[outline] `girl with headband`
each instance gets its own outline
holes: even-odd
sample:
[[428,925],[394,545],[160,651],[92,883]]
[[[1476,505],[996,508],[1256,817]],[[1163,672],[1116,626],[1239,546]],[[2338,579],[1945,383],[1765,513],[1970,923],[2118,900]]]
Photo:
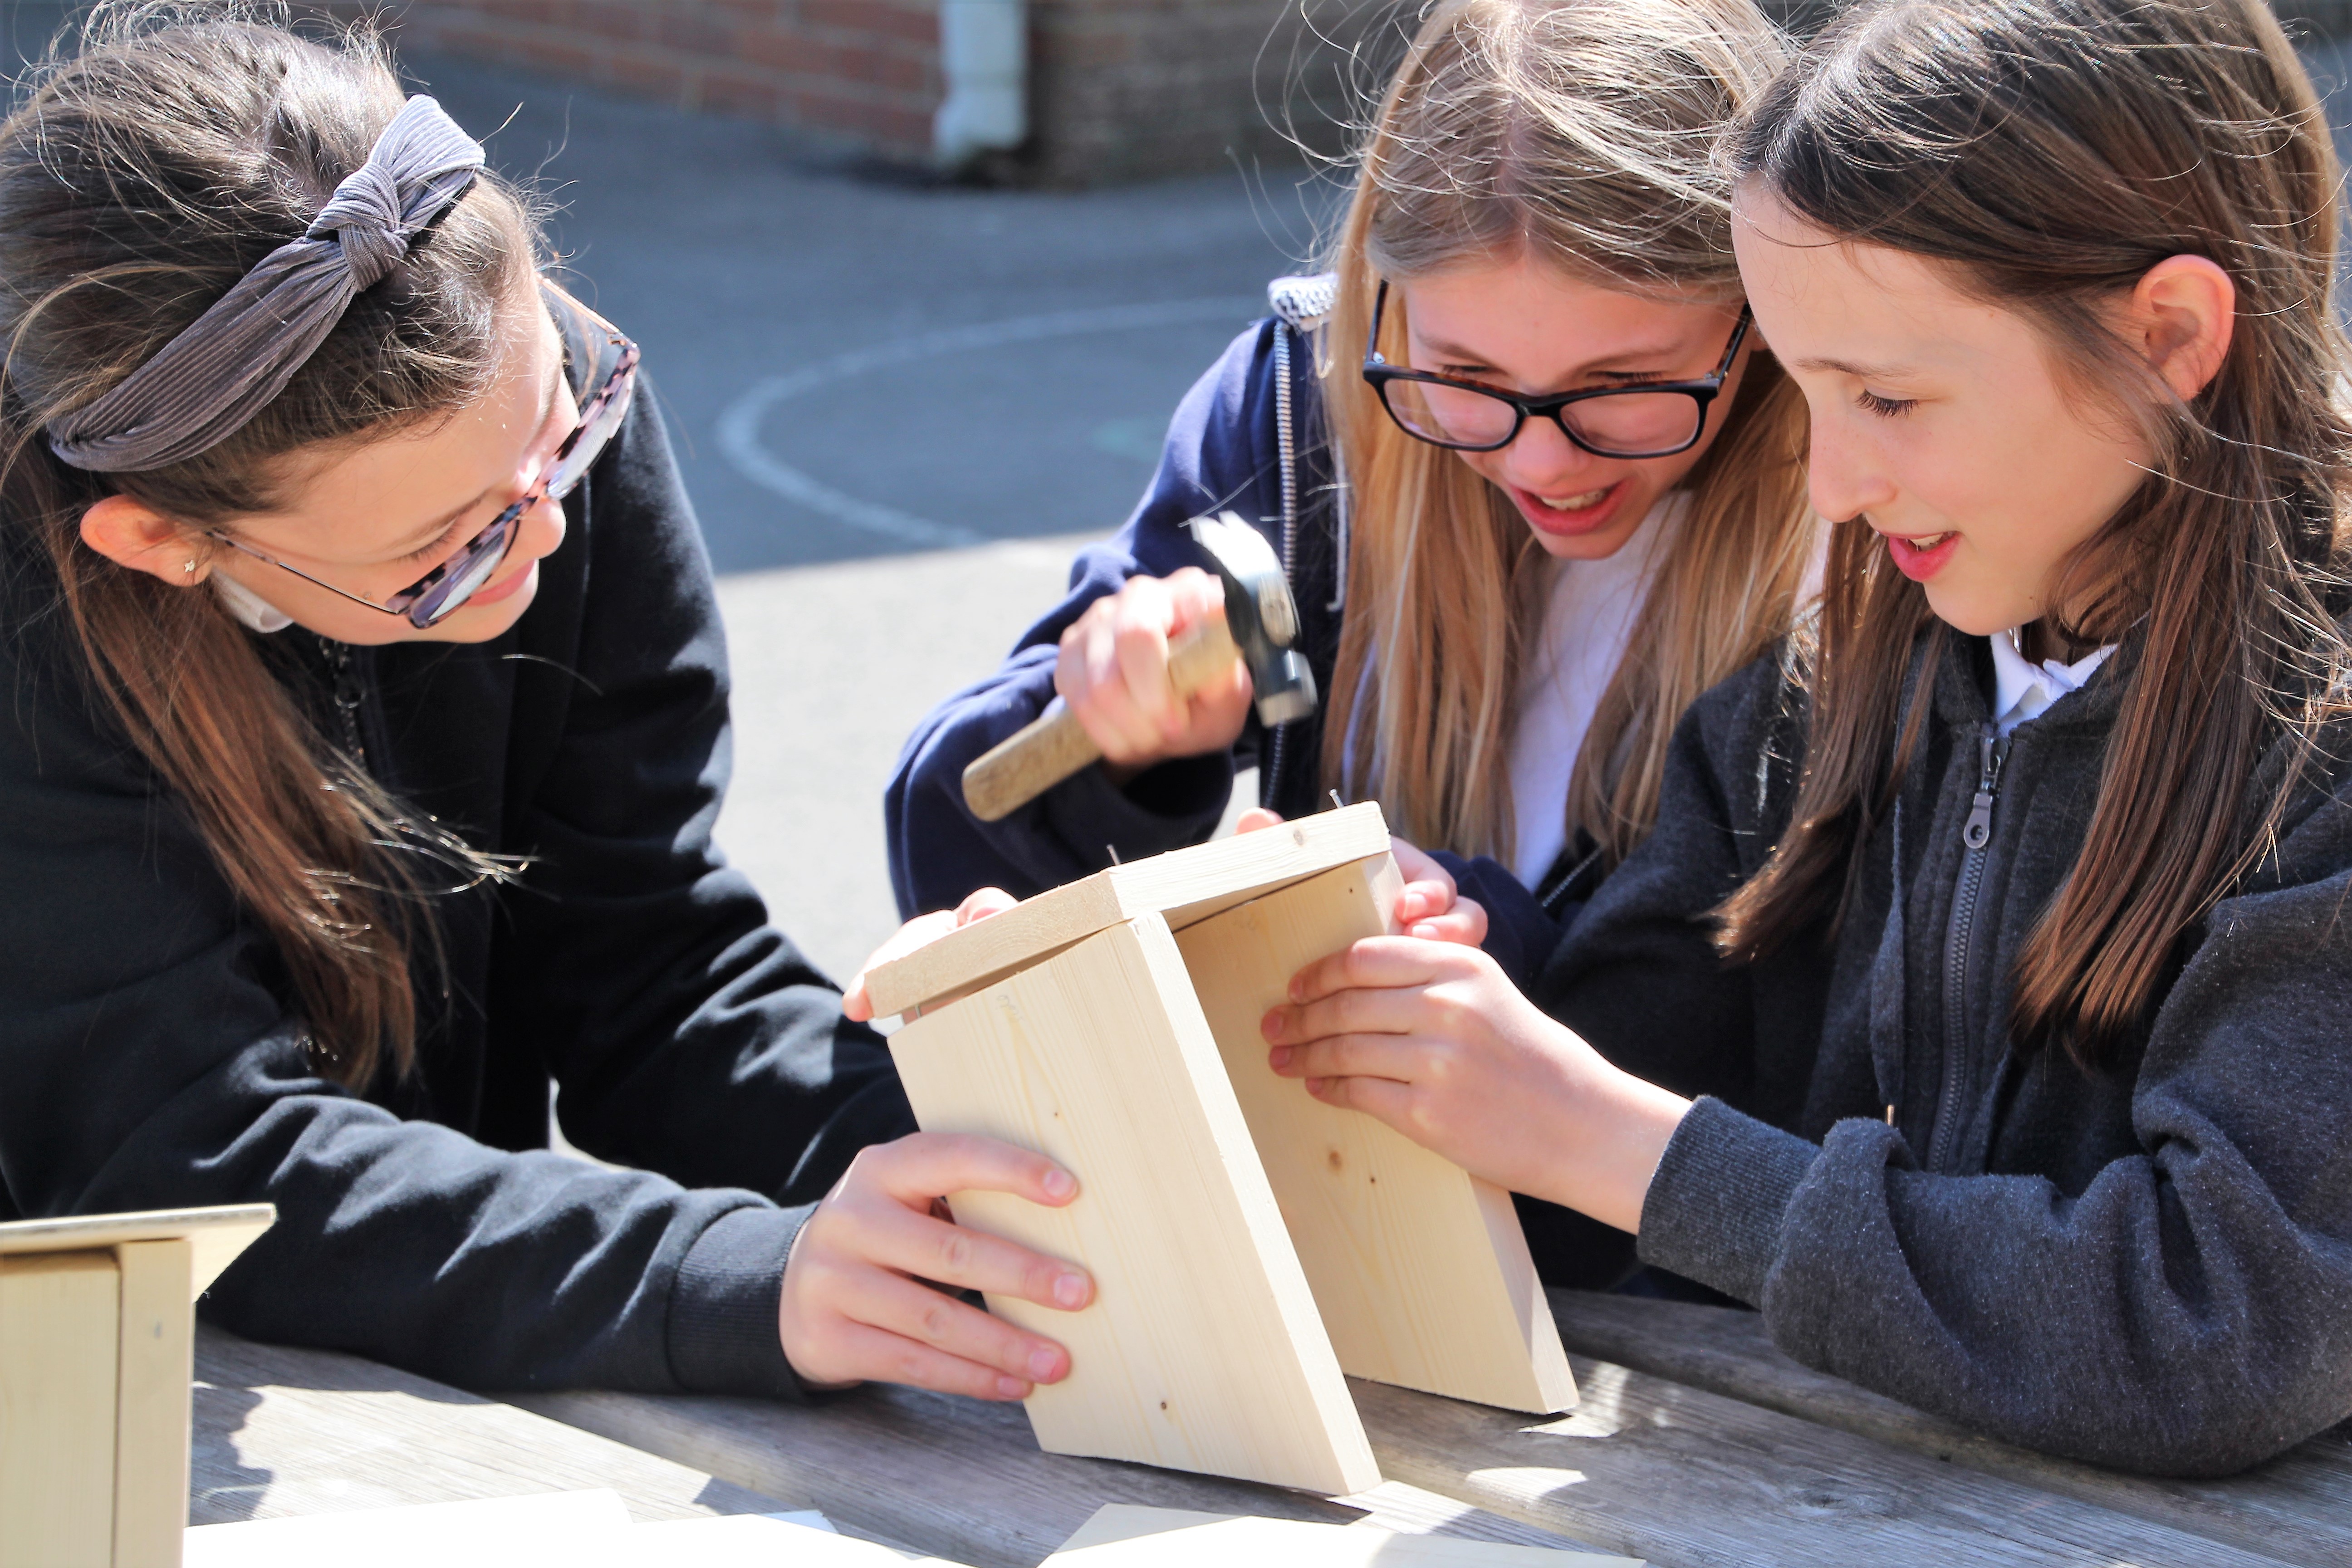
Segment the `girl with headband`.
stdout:
[[[1276,283],[1272,316],[1244,331],[1178,408],[1156,478],[1125,528],[1076,560],[1066,596],[1025,633],[1003,668],[935,710],[908,742],[885,807],[901,913],[942,908],[991,883],[1020,895],[1210,836],[1240,769],[1255,765],[1259,803],[1286,816],[1323,809],[1330,794],[1380,802],[1394,833],[1452,856],[1441,864],[1408,853],[1407,922],[1485,937],[1514,970],[1549,950],[1559,913],[1579,902],[1653,828],[1668,735],[1683,708],[1784,632],[1817,560],[1818,529],[1802,495],[1802,404],[1750,325],[1730,251],[1728,186],[1708,160],[1715,132],[1760,91],[1782,59],[1777,36],[1750,0],[1451,0],[1430,7],[1370,128],[1326,275]],[[1230,507],[1264,531],[1288,572],[1322,710],[1266,731],[1240,673],[1181,701],[1168,688],[1168,642],[1223,602],[1183,523]],[[999,823],[976,822],[959,786],[966,765],[1060,696],[1106,758]]]
[[[0,143],[0,906],[13,910],[0,958],[0,1219],[269,1200],[280,1220],[206,1295],[204,1315],[248,1337],[338,1346],[478,1388],[574,1385],[782,1394],[875,1376],[1004,1399],[1067,1373],[1066,1352],[917,1282],[1013,1292],[1066,1310],[1089,1299],[1083,1274],[936,1217],[939,1195],[977,1186],[1065,1204],[1075,1183],[1041,1158],[985,1141],[917,1135],[884,1048],[783,937],[709,839],[725,778],[728,677],[707,562],[633,343],[537,274],[538,237],[523,197],[484,169],[482,150],[427,98],[407,100],[369,42],[310,43],[226,8],[194,20],[100,15],[79,53],[43,68]],[[551,1078],[568,1137],[626,1171],[545,1152]]]

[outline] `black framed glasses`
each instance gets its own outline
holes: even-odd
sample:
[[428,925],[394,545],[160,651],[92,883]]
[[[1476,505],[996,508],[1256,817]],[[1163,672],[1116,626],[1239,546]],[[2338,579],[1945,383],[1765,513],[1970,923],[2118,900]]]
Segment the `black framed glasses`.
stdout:
[[556,448],[536,481],[454,554],[417,582],[380,602],[354,594],[248,546],[222,531],[211,531],[209,537],[351,601],[405,619],[417,629],[429,629],[457,611],[493,575],[509,553],[523,517],[543,500],[561,501],[577,488],[624,423],[634,397],[638,346],[599,316],[550,284],[544,289],[585,321],[596,357],[580,384],[591,389],[580,405],[575,426]]
[[1625,459],[1673,457],[1696,447],[1704,431],[1709,407],[1718,396],[1753,321],[1745,302],[1720,363],[1711,374],[1700,379],[1591,389],[1528,398],[1473,381],[1390,364],[1377,349],[1390,285],[1384,279],[1380,285],[1361,373],[1396,425],[1415,438],[1453,450],[1491,452],[1510,446],[1530,417],[1549,418],[1576,447],[1594,455]]

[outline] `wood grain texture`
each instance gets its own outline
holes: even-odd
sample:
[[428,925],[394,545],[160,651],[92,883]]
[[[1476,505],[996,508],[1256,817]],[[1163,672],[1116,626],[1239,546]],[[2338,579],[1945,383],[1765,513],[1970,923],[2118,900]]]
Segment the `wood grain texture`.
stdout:
[[[1042,716],[969,763],[961,778],[966,805],[982,822],[996,822],[1102,757],[1098,747],[1059,698],[1054,700]],[[1242,656],[1221,616],[1193,626],[1170,645],[1167,674],[1170,689],[1177,699],[1188,698],[1213,678],[1233,668]]]
[[1259,1023],[1300,968],[1358,940],[1388,932],[1402,879],[1386,852],[1297,883],[1188,927],[1176,939],[1339,1363],[1349,1374],[1519,1411],[1559,1412],[1575,1405],[1574,1384],[1509,1196],[1364,1113],[1324,1105],[1271,1069]]
[[1204,1563],[1284,1564],[1287,1568],[1644,1568],[1634,1559],[1500,1542],[1399,1533],[1361,1525],[1341,1527],[1301,1521],[1107,1504],[1040,1568],[1194,1568]]
[[992,1296],[992,1311],[1067,1346],[1074,1371],[1062,1383],[1039,1386],[1026,1403],[1039,1444],[1049,1451],[1135,1460],[1336,1494],[1360,1490],[1380,1478],[1186,969],[1163,917],[1153,912],[1098,933],[1057,955],[906,1026],[889,1038],[902,1084],[925,1131],[986,1134],[1051,1156],[1078,1178],[1079,1197],[1058,1210],[998,1193],[950,1194],[960,1222],[1087,1268],[1097,1286],[1095,1303],[1074,1314]]
[[113,1553],[114,1568],[178,1568],[187,1509],[193,1337],[193,1245],[185,1236],[167,1239],[122,1243],[112,1248],[121,1281],[114,1498]]
[[1576,1548],[1579,1542],[1395,1481],[1337,1501],[1240,1480],[1041,1452],[1021,1408],[888,1385],[869,1385],[804,1406],[702,1395],[645,1395],[592,1392],[515,1394],[513,1400],[532,1410],[782,1500],[782,1507],[821,1509],[835,1522],[982,1568],[1033,1568],[1107,1502],[1347,1523],[1362,1520],[1402,1531]]
[[765,1496],[681,1465],[496,1401],[336,1352],[259,1345],[200,1324],[195,1335],[193,1467],[189,1523],[205,1524],[352,1510],[613,1489],[640,1521],[775,1510],[784,1506]]
[[1550,1297],[1562,1335],[1572,1349],[1649,1373],[1808,1419],[1978,1471],[2008,1478],[2237,1548],[2314,1568],[2337,1568],[2352,1561],[2352,1442],[2343,1428],[2312,1440],[2248,1474],[2217,1480],[2179,1480],[2129,1476],[2033,1452],[1978,1435],[1794,1362],[1771,1344],[1759,1314],[1729,1309],[1586,1292],[1554,1291]]
[[1750,1568],[1757,1564],[1924,1564],[1937,1568],[2116,1568],[2116,1564],[2244,1568],[2280,1561],[2021,1482],[1969,1471],[1910,1450],[1572,1354],[1582,1403],[1570,1417],[1543,1422],[1360,1382],[1354,1388],[1386,1474],[1668,1568]]
[[1056,699],[1039,718],[973,760],[963,771],[961,782],[966,805],[981,822],[996,822],[1102,758],[1102,752],[1074,714]]
[[239,1253],[276,1220],[275,1205],[261,1204],[30,1220],[0,1224],[0,1255],[110,1247],[124,1243],[186,1237],[193,1245],[192,1290],[200,1294]]
[[110,1563],[114,1507],[119,1277],[112,1254],[101,1250],[0,1257],[0,1568],[104,1568]]
[[1227,837],[1107,869],[1025,900],[1014,908],[964,927],[868,973],[866,980],[877,1016],[902,1014],[961,994],[1121,921],[1147,913],[1162,913],[1174,931],[1288,883],[1388,850],[1388,834],[1378,805],[1366,804],[1301,818],[1261,832]]

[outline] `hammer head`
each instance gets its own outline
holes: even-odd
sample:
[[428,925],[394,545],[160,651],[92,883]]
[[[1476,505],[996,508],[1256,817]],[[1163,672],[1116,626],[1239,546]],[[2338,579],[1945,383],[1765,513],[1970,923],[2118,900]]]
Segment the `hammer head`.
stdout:
[[1250,673],[1260,721],[1269,727],[1312,714],[1318,704],[1318,691],[1310,668],[1296,646],[1301,629],[1297,607],[1281,565],[1265,537],[1230,510],[1218,516],[1194,519],[1188,525],[1218,573],[1224,590],[1227,626]]

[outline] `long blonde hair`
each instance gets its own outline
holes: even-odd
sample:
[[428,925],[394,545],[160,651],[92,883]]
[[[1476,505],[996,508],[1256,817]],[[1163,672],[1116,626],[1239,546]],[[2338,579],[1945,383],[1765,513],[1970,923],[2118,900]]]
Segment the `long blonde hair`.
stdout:
[[[1784,59],[1779,37],[1750,0],[1444,0],[1421,26],[1368,135],[1332,263],[1340,281],[1320,364],[1328,420],[1349,491],[1351,610],[1345,622],[1324,740],[1325,784],[1380,802],[1401,835],[1466,853],[1509,854],[1516,835],[1507,765],[1520,671],[1541,620],[1545,556],[1507,496],[1454,455],[1397,430],[1357,370],[1379,281],[1422,278],[1454,265],[1531,257],[1581,282],[1674,300],[1738,300],[1741,290],[1729,240],[1729,187],[1711,154],[1721,130],[1756,100]],[[1668,737],[1688,703],[1785,633],[1813,555],[1817,527],[1804,499],[1804,405],[1778,364],[1759,349],[1714,445],[1684,481],[1691,500],[1675,548],[1664,559],[1577,761],[1566,804],[1570,842],[1589,832],[1611,868],[1646,836],[1654,821]],[[1402,363],[1402,303],[1392,297],[1382,352]]]

